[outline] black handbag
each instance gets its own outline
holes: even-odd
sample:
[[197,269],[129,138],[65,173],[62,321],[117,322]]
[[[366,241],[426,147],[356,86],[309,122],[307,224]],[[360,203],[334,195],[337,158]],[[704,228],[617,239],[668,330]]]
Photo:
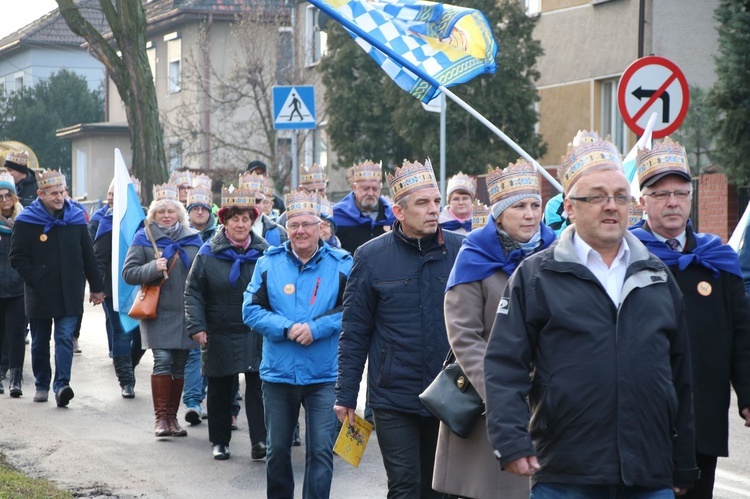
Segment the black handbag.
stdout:
[[484,402],[459,365],[455,360],[455,356],[451,350],[443,364],[443,368],[434,380],[419,396],[420,401],[426,406],[428,410],[450,429],[453,433],[462,438],[468,437],[477,420],[485,411]]

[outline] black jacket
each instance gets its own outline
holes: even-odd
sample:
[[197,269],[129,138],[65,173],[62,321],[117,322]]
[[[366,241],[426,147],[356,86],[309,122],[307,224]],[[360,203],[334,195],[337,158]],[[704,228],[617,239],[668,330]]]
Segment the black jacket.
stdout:
[[50,318],[81,315],[83,311],[84,290],[87,279],[91,293],[104,292],[104,286],[86,225],[55,226],[46,233],[46,238],[41,237],[45,226],[16,221],[11,242],[10,262],[24,280],[26,315],[31,318]]
[[[337,226],[336,235],[339,239],[341,243],[341,247],[352,254],[361,246],[365,243],[385,233],[386,231],[384,225],[376,225],[372,227],[368,224],[356,226]],[[384,203],[379,203],[379,209],[376,221],[386,220]]]
[[630,233],[624,234],[631,253],[619,305],[614,304],[594,274],[579,261],[571,238],[576,228],[570,226],[553,246],[523,261],[506,286],[486,349],[484,366],[489,437],[504,466],[524,456],[537,455],[542,468],[534,474],[533,481],[598,485],[622,484],[655,488],[690,486],[697,477],[694,447],[694,427],[688,335],[681,293],[666,267]]
[[339,343],[339,363],[336,389],[336,404],[355,408],[365,361],[369,357],[368,375],[369,403],[371,407],[427,416],[432,416],[417,397],[433,380],[440,370],[449,348],[443,310],[443,299],[448,278],[464,236],[439,229],[429,244],[421,245],[401,234],[398,221],[392,231],[362,245],[355,254],[354,265],[345,290],[341,337]]
[[29,206],[38,196],[37,192],[38,190],[38,183],[35,174],[30,170],[26,177],[16,184],[16,189],[19,200],[24,207]]
[[[714,456],[728,456],[728,412],[730,405],[730,381],[737,393],[739,409],[750,406],[750,308],[742,278],[725,271],[720,271],[717,278],[710,269],[697,264],[691,264],[681,271],[676,264],[670,268],[683,294],[691,347],[696,430],[696,452]],[[688,229],[685,252],[690,253],[696,248],[696,242],[692,230]],[[708,283],[711,291],[705,296],[698,292],[699,283]],[[650,231],[646,223],[642,228]]]
[[[242,317],[243,294],[251,280],[256,262],[246,262],[241,265],[240,276],[234,287],[229,283],[229,275],[233,262],[206,255],[198,254],[194,261],[187,279],[185,294],[185,309],[188,336],[206,330],[208,341],[202,352],[203,375],[211,377],[218,377],[251,371],[258,372],[262,354],[263,337],[244,324]],[[214,253],[231,247],[222,225],[208,243]],[[268,246],[267,242],[251,232],[251,242],[249,250],[253,249],[262,253]]]
[[0,298],[11,298],[21,296],[24,294],[23,281],[17,271],[11,265],[9,257],[12,237],[11,234],[0,233]]

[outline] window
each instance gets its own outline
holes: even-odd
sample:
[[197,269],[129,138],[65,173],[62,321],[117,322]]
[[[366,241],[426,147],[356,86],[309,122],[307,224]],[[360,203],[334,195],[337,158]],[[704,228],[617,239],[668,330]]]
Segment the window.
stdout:
[[5,94],[6,89],[5,86],[5,81],[4,79],[0,79],[0,94]]
[[313,152],[314,162],[323,167],[328,167],[328,140],[326,128],[324,126],[320,126],[314,129],[313,144]]
[[293,38],[293,32],[291,27],[280,27],[278,30],[279,35],[278,40],[278,54],[276,58],[276,80],[279,85],[288,85],[292,84],[293,71],[294,67]]
[[177,142],[169,144],[169,170],[170,174],[178,170],[182,170],[182,155],[183,155],[181,142]]
[[611,141],[615,144],[622,153],[628,152],[628,144],[627,129],[621,116],[618,108],[617,97],[617,79],[605,80],[600,82],[600,100],[601,136],[604,138],[609,136]]
[[321,29],[321,23],[325,22],[325,16],[320,13],[319,9],[313,6],[306,6],[306,31],[305,54],[305,66],[311,66],[317,64],[322,56],[327,53],[327,33]]
[[75,191],[71,193],[71,195],[80,196],[87,196],[87,180],[88,176],[87,167],[87,154],[85,149],[77,148],[76,151],[76,159],[74,176],[75,180]]
[[19,91],[23,90],[24,86],[24,74],[22,71],[21,73],[17,73],[14,77],[14,91]]
[[167,48],[168,70],[169,93],[178,93],[181,89],[181,40],[175,32],[169,35],[165,35],[164,39],[167,41]]
[[156,77],[156,48],[152,42],[147,42],[147,47],[146,52],[153,80],[155,81]]
[[521,4],[525,9],[527,15],[535,15],[541,13],[542,8],[541,6],[542,0],[521,0]]

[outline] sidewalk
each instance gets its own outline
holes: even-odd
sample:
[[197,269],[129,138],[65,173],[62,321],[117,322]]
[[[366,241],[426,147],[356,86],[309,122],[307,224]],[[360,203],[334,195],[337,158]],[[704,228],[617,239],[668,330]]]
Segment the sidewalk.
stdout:
[[[230,446],[232,457],[227,461],[214,461],[212,457],[206,422],[191,427],[183,419],[184,406],[180,411],[180,422],[188,431],[188,437],[155,439],[153,435],[154,420],[150,389],[151,353],[147,352],[136,371],[136,399],[122,399],[108,352],[102,307],[86,305],[80,342],[83,353],[74,357],[71,385],[76,395],[67,409],[56,408],[53,396],[48,403],[33,403],[34,386],[29,347],[27,347],[24,371],[24,397],[12,400],[7,392],[0,396],[0,449],[14,465],[27,474],[46,478],[80,497],[159,498],[191,498],[222,497],[265,498],[265,462],[250,460],[250,441],[243,407],[239,419],[240,430],[234,432]],[[383,498],[387,494],[387,480],[374,433],[359,468],[354,468],[336,456],[331,497]],[[293,448],[296,489],[295,497],[301,497],[304,465],[304,426],[302,432],[303,446]],[[359,400],[364,403],[364,392]]]

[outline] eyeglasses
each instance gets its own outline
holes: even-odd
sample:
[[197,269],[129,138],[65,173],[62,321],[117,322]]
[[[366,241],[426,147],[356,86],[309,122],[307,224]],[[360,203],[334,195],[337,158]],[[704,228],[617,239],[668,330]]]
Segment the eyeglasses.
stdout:
[[643,195],[649,196],[656,200],[660,201],[664,201],[668,199],[673,194],[677,200],[685,200],[689,199],[691,195],[691,191],[685,190],[674,190],[672,191],[659,191]]
[[289,231],[296,231],[302,228],[306,230],[310,229],[321,223],[318,221],[316,222],[307,222],[299,223],[295,222],[287,223],[286,226]]
[[9,193],[7,194],[0,194],[0,200],[12,200],[13,198],[13,194]]
[[601,194],[596,195],[584,197],[570,197],[569,199],[573,200],[586,202],[593,205],[597,205],[608,204],[610,199],[613,199],[617,205],[624,206],[629,204],[635,201],[635,197],[631,196],[622,195],[608,196]]

